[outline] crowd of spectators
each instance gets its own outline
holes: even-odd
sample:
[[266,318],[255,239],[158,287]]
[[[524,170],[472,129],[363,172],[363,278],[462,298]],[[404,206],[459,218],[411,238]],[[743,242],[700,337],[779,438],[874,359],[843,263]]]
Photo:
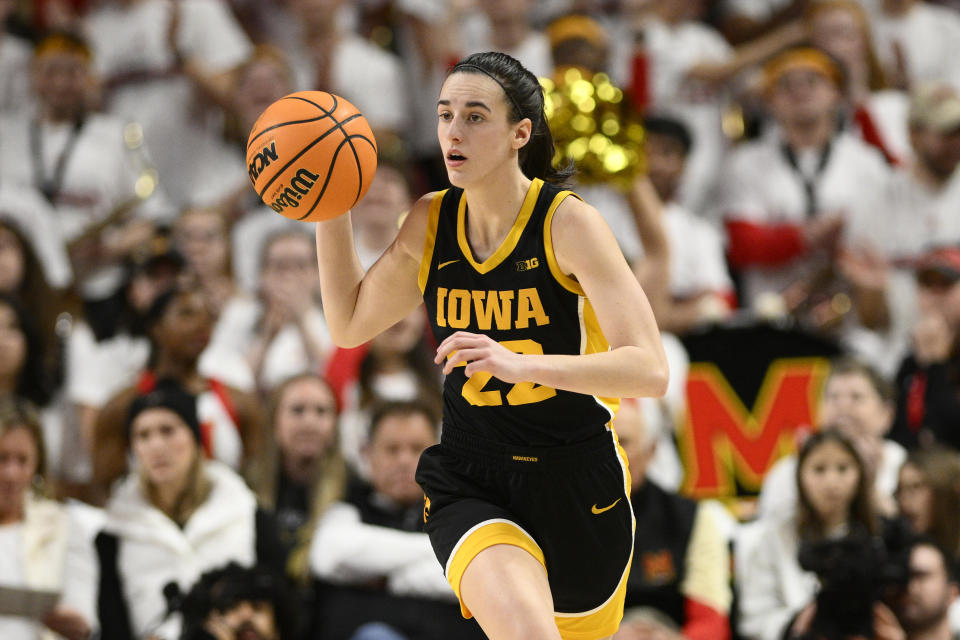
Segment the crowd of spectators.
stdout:
[[[402,216],[416,196],[448,185],[435,137],[435,101],[447,67],[470,52],[495,49],[511,54],[539,76],[558,79],[568,67],[610,76],[644,126],[643,166],[627,189],[593,181],[572,185],[607,218],[652,303],[672,363],[666,399],[625,401],[614,424],[632,471],[637,535],[620,640],[851,638],[942,640],[960,637],[957,571],[960,542],[960,2],[906,0],[0,0],[0,429],[0,639],[415,640],[484,637],[476,622],[464,619],[422,530],[423,496],[413,479],[419,453],[439,440],[442,381],[422,309],[358,349],[337,348],[330,339],[321,308],[311,229],[271,212],[250,188],[244,152],[247,133],[266,105],[295,90],[320,89],[343,95],[363,112],[379,140],[380,166],[367,196],[352,212],[361,263],[369,267],[392,241]],[[795,426],[804,437],[770,469],[751,516],[681,494],[683,468],[675,442],[684,414],[688,358],[681,339],[706,328],[774,322],[830,341],[845,356],[832,362],[813,424]]]

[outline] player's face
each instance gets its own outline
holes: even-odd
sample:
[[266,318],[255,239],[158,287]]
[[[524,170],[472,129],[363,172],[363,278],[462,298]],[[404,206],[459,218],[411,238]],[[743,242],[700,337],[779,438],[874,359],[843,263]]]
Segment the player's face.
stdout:
[[480,73],[457,72],[450,75],[444,82],[437,105],[438,121],[437,132],[449,179],[454,186],[463,188],[480,184],[509,162],[516,163],[517,152],[529,139],[529,120],[525,119],[518,123],[510,123],[508,117],[510,106],[502,88],[492,79]]
[[278,404],[275,427],[277,444],[286,455],[292,454],[300,458],[320,458],[334,442],[336,426],[336,405],[333,393],[323,381],[313,378],[303,378],[287,385]]
[[146,481],[157,487],[180,486],[185,482],[194,459],[198,455],[198,447],[189,427],[174,411],[158,407],[144,410],[136,416],[131,428],[131,447]]
[[804,459],[800,474],[801,489],[811,506],[821,519],[828,522],[845,521],[859,484],[859,469],[855,458],[839,443],[827,440],[818,446]]

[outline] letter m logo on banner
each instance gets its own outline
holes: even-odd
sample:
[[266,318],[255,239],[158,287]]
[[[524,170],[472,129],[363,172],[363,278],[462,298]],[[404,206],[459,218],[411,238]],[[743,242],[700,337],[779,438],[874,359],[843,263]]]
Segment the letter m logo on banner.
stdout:
[[734,497],[740,490],[753,493],[759,490],[764,474],[780,456],[794,450],[796,429],[815,426],[816,409],[823,384],[829,369],[829,362],[823,358],[780,358],[772,361],[766,371],[752,410],[748,409],[719,368],[710,362],[691,363],[687,383],[688,416],[680,435],[680,448],[686,472],[684,492],[696,498],[715,497]]

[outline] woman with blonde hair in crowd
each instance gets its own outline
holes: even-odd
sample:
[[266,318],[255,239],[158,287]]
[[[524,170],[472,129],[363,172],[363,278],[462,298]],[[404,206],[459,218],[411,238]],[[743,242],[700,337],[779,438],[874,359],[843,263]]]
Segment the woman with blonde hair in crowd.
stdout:
[[332,503],[342,498],[347,480],[346,466],[340,451],[337,420],[338,414],[336,399],[328,382],[318,375],[307,373],[288,378],[271,393],[269,415],[272,435],[265,453],[249,476],[252,486],[257,494],[261,507],[273,511],[277,524],[281,543],[291,555],[287,571],[295,577],[304,577],[307,570],[305,554],[316,522]]
[[[68,541],[77,533],[71,531],[70,517],[63,506],[44,497],[46,457],[43,434],[37,412],[28,401],[12,396],[0,396],[0,582],[6,587],[63,592],[66,582],[76,573],[67,569]],[[26,617],[0,616],[0,636],[6,640],[50,640],[62,636],[70,640],[83,640],[89,637],[90,626],[85,616],[63,599],[38,622]]]
[[115,487],[106,507],[106,525],[95,541],[99,562],[98,615],[103,638],[117,639],[153,636],[165,639],[179,637],[179,620],[170,613],[177,594],[186,593],[203,572],[233,561],[248,566],[263,562],[279,570],[285,563],[272,518],[258,508],[256,498],[240,476],[220,462],[203,459],[196,398],[170,378],[158,381],[151,392],[136,398],[130,406],[126,426],[127,441],[135,462],[134,471]]

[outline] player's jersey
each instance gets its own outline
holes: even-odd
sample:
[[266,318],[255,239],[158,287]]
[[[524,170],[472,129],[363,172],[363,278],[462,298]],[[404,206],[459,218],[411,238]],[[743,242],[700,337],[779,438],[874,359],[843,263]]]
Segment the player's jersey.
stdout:
[[[556,207],[572,193],[534,179],[513,226],[500,247],[483,263],[476,262],[468,243],[466,201],[462,189],[453,188],[437,193],[431,204],[419,279],[434,335],[438,343],[458,330],[485,334],[514,352],[528,354],[581,354],[605,351],[609,348],[590,303],[579,284],[559,270],[552,248],[551,223]],[[444,382],[444,424],[488,440],[535,446],[567,444],[584,440],[607,429],[619,402],[524,382],[507,384],[482,371],[466,378],[463,364],[453,369]]]

